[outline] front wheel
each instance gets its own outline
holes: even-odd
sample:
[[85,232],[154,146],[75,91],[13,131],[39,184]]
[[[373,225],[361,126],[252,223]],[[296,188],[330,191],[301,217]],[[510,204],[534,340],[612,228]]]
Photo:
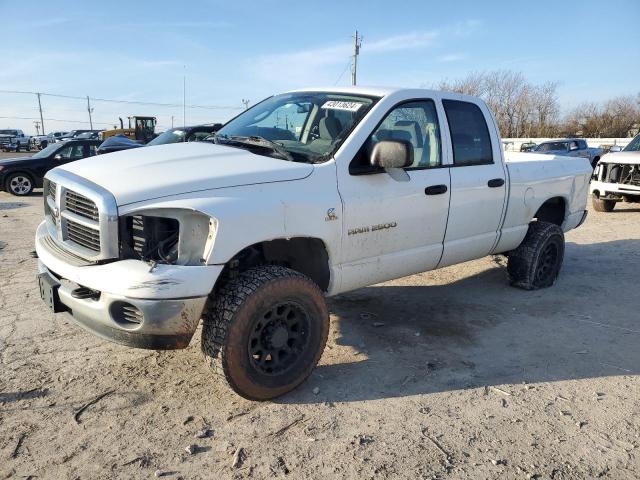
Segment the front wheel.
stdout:
[[509,255],[507,269],[509,281],[512,286],[528,290],[547,288],[554,284],[559,274],[563,262],[565,241],[562,229],[554,224],[541,221],[530,223],[529,229],[522,243],[513,251]]
[[599,212],[610,212],[614,210],[615,204],[616,202],[612,200],[607,200],[598,198],[595,196],[593,196],[592,201],[593,209]]
[[28,195],[33,191],[34,185],[33,180],[27,175],[20,173],[10,174],[7,179],[5,188],[7,192],[17,196],[24,196]]
[[214,294],[205,313],[201,345],[204,353],[216,373],[224,379],[230,388],[243,397],[252,400],[265,400],[277,397],[294,389],[309,376],[321,357],[328,336],[329,316],[324,296],[319,288],[311,279],[300,273],[281,266],[263,266],[250,269],[231,280]]

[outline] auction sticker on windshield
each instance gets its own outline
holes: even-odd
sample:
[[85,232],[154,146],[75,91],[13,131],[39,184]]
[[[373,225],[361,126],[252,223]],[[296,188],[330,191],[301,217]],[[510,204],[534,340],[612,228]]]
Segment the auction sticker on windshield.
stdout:
[[346,101],[342,101],[332,100],[333,101],[328,101],[323,104],[321,108],[324,109],[344,110],[348,111],[355,112],[362,107],[362,103]]

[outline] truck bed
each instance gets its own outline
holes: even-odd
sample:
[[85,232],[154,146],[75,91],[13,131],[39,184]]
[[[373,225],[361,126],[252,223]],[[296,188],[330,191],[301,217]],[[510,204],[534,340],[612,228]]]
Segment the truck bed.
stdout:
[[534,216],[545,199],[554,198],[562,198],[565,206],[565,219],[562,227],[565,232],[576,227],[581,220],[586,206],[586,201],[592,168],[587,158],[579,157],[571,157],[531,153],[505,152],[505,162],[510,182],[507,210],[497,251],[506,251],[516,247],[526,235],[528,224],[522,224],[522,219]]

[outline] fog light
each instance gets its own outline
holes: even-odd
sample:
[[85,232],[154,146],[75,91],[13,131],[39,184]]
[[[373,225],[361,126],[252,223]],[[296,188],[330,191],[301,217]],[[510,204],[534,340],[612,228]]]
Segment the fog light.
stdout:
[[125,328],[136,328],[143,324],[144,318],[142,311],[136,306],[126,302],[115,302],[111,308],[111,313],[114,320],[120,325]]

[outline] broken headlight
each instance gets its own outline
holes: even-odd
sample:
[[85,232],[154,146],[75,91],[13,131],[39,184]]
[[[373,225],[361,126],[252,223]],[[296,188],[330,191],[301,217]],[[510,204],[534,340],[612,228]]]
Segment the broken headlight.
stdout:
[[211,250],[217,231],[217,220],[196,211],[183,209],[154,209],[141,212],[133,212],[120,218],[120,259],[134,259],[162,264],[197,265],[205,263]]
[[178,246],[180,225],[176,219],[142,215],[132,215],[121,218],[121,236],[120,240],[121,258],[133,258],[141,260],[172,264],[176,262],[178,257]]

